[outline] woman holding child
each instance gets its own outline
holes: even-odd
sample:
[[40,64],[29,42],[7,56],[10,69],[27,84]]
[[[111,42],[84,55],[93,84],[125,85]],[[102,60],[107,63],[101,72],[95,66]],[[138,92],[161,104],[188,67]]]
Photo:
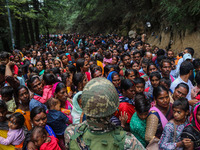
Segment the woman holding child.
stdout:
[[[48,125],[47,124],[47,116],[46,112],[44,108],[38,106],[38,107],[33,108],[33,110],[32,110],[30,115],[31,121],[33,125],[33,127],[41,127],[45,128],[45,129],[47,132],[49,136],[53,136],[56,137],[55,133],[54,132],[50,126]],[[34,143],[35,142],[31,141],[31,132],[33,131],[29,131],[26,135],[23,147],[23,150],[29,149],[33,148],[31,149],[37,149],[37,148]]]

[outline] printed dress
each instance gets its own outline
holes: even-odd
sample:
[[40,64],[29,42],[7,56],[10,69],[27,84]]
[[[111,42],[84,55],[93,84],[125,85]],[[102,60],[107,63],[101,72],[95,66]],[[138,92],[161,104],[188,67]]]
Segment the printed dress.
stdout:
[[159,149],[162,150],[174,150],[174,149],[178,150],[182,150],[183,148],[178,147],[177,149],[176,147],[176,143],[181,141],[181,135],[184,128],[187,124],[187,122],[183,123],[185,124],[176,125],[176,136],[174,140],[174,123],[170,122],[168,122],[164,128],[162,135],[159,142]]

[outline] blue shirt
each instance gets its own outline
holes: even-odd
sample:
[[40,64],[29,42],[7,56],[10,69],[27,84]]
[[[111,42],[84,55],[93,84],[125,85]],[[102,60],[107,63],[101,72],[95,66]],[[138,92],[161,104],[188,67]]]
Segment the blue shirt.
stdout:
[[48,114],[47,115],[47,124],[52,127],[52,128],[56,135],[64,135],[64,132],[67,126],[67,124],[69,120],[69,118],[64,114],[60,111],[54,110],[49,110]]

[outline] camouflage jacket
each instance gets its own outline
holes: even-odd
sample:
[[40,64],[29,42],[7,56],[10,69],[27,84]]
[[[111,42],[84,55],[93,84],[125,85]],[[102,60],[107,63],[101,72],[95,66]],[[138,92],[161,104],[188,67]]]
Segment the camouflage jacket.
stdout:
[[[145,150],[145,149],[142,144],[138,141],[134,135],[129,132],[126,132],[125,139],[124,150]],[[71,125],[67,127],[64,134],[65,140],[65,146],[67,150],[69,150],[69,145],[71,137],[75,134],[78,128],[83,124],[87,124],[87,123],[85,120],[83,123],[76,125]]]

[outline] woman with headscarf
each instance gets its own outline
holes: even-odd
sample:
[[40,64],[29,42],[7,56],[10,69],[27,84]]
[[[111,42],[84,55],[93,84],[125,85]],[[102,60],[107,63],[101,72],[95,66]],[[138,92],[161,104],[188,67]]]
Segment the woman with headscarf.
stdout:
[[191,123],[184,128],[182,134],[181,133],[181,138],[183,141],[184,147],[188,150],[200,150],[200,102],[198,102],[198,103],[194,105],[193,110],[193,117]]
[[120,77],[118,73],[115,71],[113,71],[109,73],[107,79],[112,82],[116,89],[118,93],[119,95],[120,93],[119,89],[121,82]]
[[73,124],[79,124],[80,123],[80,119],[82,112],[81,103],[81,99],[82,91],[79,91],[78,94],[77,92],[73,98],[73,102],[72,100],[73,104],[72,115],[71,113],[72,116]]

